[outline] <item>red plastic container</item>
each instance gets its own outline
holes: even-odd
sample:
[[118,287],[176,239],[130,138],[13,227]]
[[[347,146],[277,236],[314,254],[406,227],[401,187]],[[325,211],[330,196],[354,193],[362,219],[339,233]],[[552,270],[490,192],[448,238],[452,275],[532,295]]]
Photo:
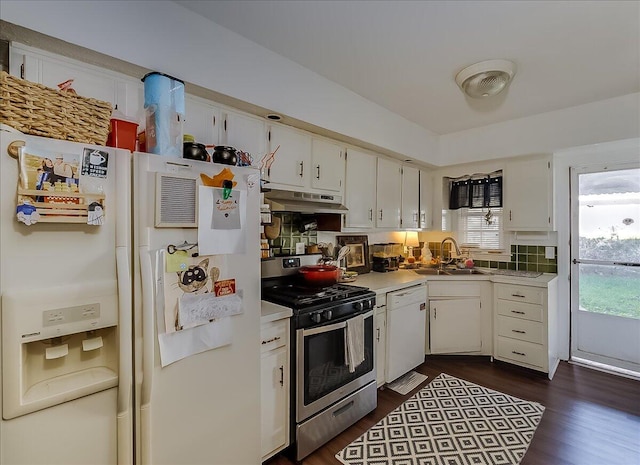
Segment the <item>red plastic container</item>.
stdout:
[[109,132],[106,145],[110,147],[115,147],[129,150],[132,152],[136,150],[136,141],[138,124],[131,121],[112,117],[110,121],[110,132]]

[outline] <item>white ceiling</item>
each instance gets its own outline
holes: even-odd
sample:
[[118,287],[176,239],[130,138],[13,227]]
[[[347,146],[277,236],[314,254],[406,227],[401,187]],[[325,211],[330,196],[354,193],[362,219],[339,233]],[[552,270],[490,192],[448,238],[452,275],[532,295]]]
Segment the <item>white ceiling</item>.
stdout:
[[[435,133],[444,134],[633,93],[640,92],[640,1],[323,1],[262,0],[207,1],[177,0],[185,7],[337,83]],[[489,100],[475,100],[464,97],[455,83],[454,76],[461,69],[475,62],[498,58],[513,60],[519,68],[509,90]]]

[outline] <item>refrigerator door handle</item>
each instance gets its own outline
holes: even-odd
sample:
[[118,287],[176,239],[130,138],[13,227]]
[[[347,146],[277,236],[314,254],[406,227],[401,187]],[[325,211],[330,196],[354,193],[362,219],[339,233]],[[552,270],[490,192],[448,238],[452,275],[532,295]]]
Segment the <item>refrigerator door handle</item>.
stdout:
[[132,306],[131,289],[131,279],[128,247],[117,247],[116,252],[116,262],[118,289],[119,313],[118,319],[120,344],[119,363],[119,378],[117,408],[118,464],[128,464],[133,463],[132,450],[133,452],[132,437],[133,433],[132,428],[131,397],[132,381],[132,329],[131,310]]
[[141,271],[142,305],[141,313],[142,319],[142,373],[140,417],[141,445],[141,464],[151,464],[151,400],[154,362],[154,349],[153,278],[151,258],[148,246],[142,246],[139,251],[140,267]]

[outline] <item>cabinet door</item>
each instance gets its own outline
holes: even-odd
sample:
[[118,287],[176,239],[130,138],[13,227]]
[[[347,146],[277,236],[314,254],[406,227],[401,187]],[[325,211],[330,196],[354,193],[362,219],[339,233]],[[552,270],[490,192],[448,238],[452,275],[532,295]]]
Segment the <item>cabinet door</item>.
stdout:
[[385,383],[385,367],[386,359],[385,361],[386,351],[386,312],[381,312],[375,315],[376,360],[376,373],[377,386],[379,387]]
[[261,422],[262,456],[264,457],[276,449],[286,446],[287,438],[287,427],[286,404],[288,397],[288,368],[286,347],[280,348],[263,354],[261,361]]
[[280,126],[272,126],[270,129],[270,151],[272,152],[278,148],[272,164],[265,177],[271,184],[280,184],[288,186],[308,187],[311,168],[311,136],[307,134]]
[[505,169],[503,183],[504,183],[505,229],[519,231],[545,231],[552,230],[552,198],[553,194],[551,160],[547,157],[538,159],[507,162]]
[[220,109],[199,99],[190,96],[186,96],[185,101],[185,113],[184,133],[193,135],[197,143],[201,143],[207,145],[218,145],[220,142],[220,134],[219,130],[220,124]]
[[404,166],[402,170],[401,208],[401,227],[405,229],[417,229],[419,226],[419,173],[418,169],[412,167]]
[[431,214],[431,192],[432,186],[431,181],[431,177],[428,172],[420,169],[419,176],[420,194],[419,207],[420,213],[419,228],[424,229],[432,229]]
[[224,144],[249,153],[253,158],[253,165],[258,166],[261,159],[266,153],[266,125],[262,119],[253,117],[230,111],[225,111],[222,130],[224,133]]
[[482,349],[481,305],[479,297],[469,299],[430,300],[430,348],[432,354],[471,352],[476,352]]
[[[116,79],[107,74],[101,74],[97,71],[86,69],[82,69],[66,62],[54,62],[43,58],[40,65],[41,73],[41,78],[39,82],[48,87],[56,89],[58,84],[73,78],[72,87],[79,95],[109,102],[114,106],[116,103]],[[124,113],[126,109],[118,108]]]
[[345,227],[368,228],[373,228],[375,224],[375,208],[376,186],[373,180],[376,179],[376,157],[353,149],[349,149],[346,158],[346,170],[345,203],[349,211],[345,216]]
[[311,187],[315,189],[325,190],[337,192],[341,192],[343,189],[345,170],[344,150],[342,146],[332,142],[320,139],[313,139],[312,144],[312,161],[313,167],[311,175]]
[[402,177],[400,164],[383,158],[378,158],[377,163],[377,180],[376,184],[377,188],[376,195],[376,226],[383,228],[400,228],[401,194],[401,189]]

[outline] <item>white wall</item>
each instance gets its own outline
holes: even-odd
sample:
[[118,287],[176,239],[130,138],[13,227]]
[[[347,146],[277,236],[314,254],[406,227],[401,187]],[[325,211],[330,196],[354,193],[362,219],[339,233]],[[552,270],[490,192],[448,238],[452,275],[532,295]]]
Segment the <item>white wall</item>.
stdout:
[[150,1],[22,1],[2,0],[1,19],[125,61],[175,76],[186,81],[350,137],[429,163],[437,162],[437,136],[413,123],[310,71],[172,2]]
[[593,166],[617,163],[624,164],[633,163],[640,164],[640,139],[630,139],[616,142],[579,147],[564,151],[560,151],[554,154],[554,186],[556,217],[556,224],[558,239],[558,307],[559,311],[558,328],[560,358],[565,360],[569,358],[570,348],[570,283],[569,278],[571,270],[570,258],[570,239],[571,227],[570,204],[570,167]]
[[509,121],[441,136],[439,165],[447,165],[536,153],[550,153],[563,149],[585,145],[640,137],[640,92],[601,101]]

